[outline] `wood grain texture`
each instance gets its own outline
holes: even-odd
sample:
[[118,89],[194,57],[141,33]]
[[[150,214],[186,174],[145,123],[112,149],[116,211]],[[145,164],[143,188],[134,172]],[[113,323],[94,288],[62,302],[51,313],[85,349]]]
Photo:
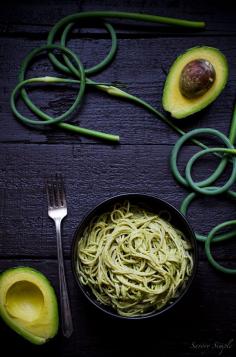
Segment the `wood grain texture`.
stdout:
[[[148,321],[129,323],[109,318],[91,307],[77,287],[71,269],[71,245],[75,228],[87,212],[103,200],[116,194],[135,192],[150,194],[165,199],[178,208],[187,191],[176,183],[170,172],[169,165],[170,152],[178,136],[156,117],[139,107],[87,87],[84,105],[71,119],[80,126],[121,135],[120,145],[111,145],[58,130],[46,130],[36,131],[17,122],[11,112],[9,103],[10,93],[16,84],[20,64],[26,54],[34,48],[45,43],[48,32],[59,19],[74,12],[96,10],[114,10],[152,13],[195,20],[204,20],[208,23],[205,31],[192,31],[160,25],[140,24],[116,20],[112,22],[117,30],[119,47],[117,55],[112,65],[94,78],[99,81],[119,83],[125,90],[146,100],[161,111],[161,97],[166,74],[173,60],[186,49],[198,45],[206,45],[220,48],[227,58],[231,69],[227,86],[218,99],[212,105],[193,117],[177,123],[186,131],[202,127],[212,127],[228,133],[235,95],[236,71],[235,67],[236,43],[235,2],[212,1],[164,0],[111,1],[103,0],[78,1],[68,0],[15,1],[9,0],[0,4],[0,60],[1,76],[0,111],[0,272],[10,267],[21,265],[32,266],[46,274],[58,292],[55,227],[47,215],[47,204],[44,186],[45,178],[56,172],[62,173],[66,182],[68,213],[63,226],[63,244],[75,329],[75,333],[69,341],[60,334],[45,346],[33,346],[16,335],[0,321],[1,348],[11,356],[21,355],[26,356],[121,357],[153,356],[164,357],[235,356],[236,342],[235,278],[220,274],[211,267],[206,259],[203,246],[199,244],[199,266],[193,289],[182,303],[166,316]],[[190,208],[188,218],[194,229],[203,233],[225,220],[235,218],[235,203],[224,196],[216,198],[198,198]],[[103,59],[110,47],[109,37],[104,31],[89,25],[73,32],[69,47],[80,55],[85,66],[90,66]],[[72,103],[76,88],[47,88],[30,89],[30,95],[42,109],[54,115],[61,113]],[[236,239],[214,246],[214,256],[225,266],[236,267]],[[56,74],[46,58],[39,58],[28,72],[27,76]],[[208,156],[194,169],[194,178],[199,179],[206,178],[218,162]],[[182,173],[187,159],[198,149],[190,144],[183,151],[183,156],[179,163]],[[223,182],[230,171],[230,167],[219,182]],[[20,102],[19,107],[24,113],[28,113]],[[211,139],[208,144],[216,145]]]
[[[31,345],[16,335],[0,322],[1,346],[6,349],[11,356],[20,351],[24,351],[24,355],[28,356],[32,355],[37,356],[47,355],[88,357],[133,356],[150,355],[158,351],[158,356],[199,356],[199,350],[193,347],[197,344],[209,343],[211,347],[211,353],[206,356],[218,356],[218,349],[213,347],[215,343],[227,343],[235,337],[234,333],[236,326],[235,320],[231,318],[236,314],[235,304],[230,303],[236,299],[236,289],[233,277],[226,277],[214,271],[207,265],[200,263],[197,276],[190,292],[178,306],[166,315],[146,321],[124,321],[106,316],[88,303],[74,281],[69,261],[66,267],[73,313],[73,319],[76,332],[69,341],[65,339],[60,334],[47,345],[39,347]],[[57,263],[53,260],[34,260],[15,260],[14,263],[33,267],[45,273],[52,282],[58,293]],[[12,260],[0,261],[0,271],[13,266]],[[224,350],[224,356],[233,356],[235,351],[234,343],[231,348]],[[219,301],[223,301],[226,308],[219,308]],[[11,339],[15,343],[8,344]],[[206,279],[206,276],[211,276],[211,279]],[[230,290],[230,294],[225,293]]]
[[[186,191],[177,184],[171,175],[168,162],[171,149],[171,146],[154,145],[122,145],[113,147],[100,145],[42,145],[24,144],[12,145],[2,144],[2,166],[0,178],[0,215],[2,234],[3,238],[0,242],[0,256],[26,255],[55,257],[56,251],[55,229],[52,222],[47,215],[47,205],[44,187],[44,180],[54,172],[61,172],[65,178],[69,213],[64,225],[64,248],[66,256],[69,256],[73,233],[76,227],[84,215],[98,203],[111,196],[122,193],[135,192],[153,194],[168,201],[178,208],[185,195]],[[195,229],[202,232],[207,232],[218,223],[233,218],[234,202],[223,198],[197,199],[189,212],[189,218]],[[217,248],[218,258],[235,258],[232,248],[233,242]],[[202,172],[196,176],[200,179],[208,176],[215,165],[208,160],[202,163]],[[196,151],[194,147],[190,147],[183,151],[182,166],[190,154]],[[206,216],[209,209],[213,212]],[[205,255],[201,254],[203,260]]]
[[[176,57],[187,49],[198,44],[219,47],[228,58],[230,69],[229,81],[224,91],[217,101],[209,107],[192,117],[185,120],[173,120],[186,131],[198,127],[213,127],[227,133],[232,114],[233,103],[235,95],[236,72],[234,62],[236,55],[236,47],[232,38],[189,38],[181,37],[177,39],[169,39],[167,48],[165,38],[153,39],[124,39],[119,41],[119,49],[114,63],[103,72],[95,77],[96,81],[112,83],[120,82],[127,91],[145,100],[156,108],[162,111],[161,104],[162,92],[166,76],[163,69],[167,71]],[[121,143],[136,144],[174,144],[177,138],[176,133],[152,114],[133,104],[108,95],[99,91],[88,88],[82,106],[73,117],[73,122],[80,126],[115,134],[120,135]],[[42,45],[45,41],[22,39],[3,39],[2,44],[4,49],[1,59],[3,74],[3,90],[0,94],[0,119],[1,129],[0,142],[7,142],[68,143],[97,143],[97,141],[59,130],[55,131],[45,130],[38,131],[24,126],[16,120],[11,111],[9,104],[9,97],[16,83],[20,64],[24,57],[35,47]],[[42,88],[31,90],[31,95],[38,106],[55,117],[68,109],[71,104],[76,93],[76,88],[72,89],[59,86],[59,88]],[[109,49],[110,44],[109,40],[90,40],[84,39],[81,41],[71,41],[70,45],[72,49],[81,54],[82,60],[86,66],[91,66],[103,59]],[[46,59],[40,59],[28,73],[28,77],[37,76],[54,75],[55,73]],[[19,108],[24,114],[30,114],[20,103]]]
[[[38,36],[39,33],[45,36],[52,26],[63,17],[79,11],[107,10],[114,10],[113,4],[107,0],[77,1],[69,0],[65,2],[59,1],[58,2],[45,0],[30,2],[26,0],[19,2],[15,0],[9,0],[7,4],[1,5],[0,18],[0,35],[18,36],[24,34],[34,36]],[[227,1],[227,7],[223,1],[215,0],[206,1],[202,0],[192,2],[175,0],[163,0],[159,1],[147,0],[138,0],[136,1],[123,1],[116,5],[116,9],[120,11],[151,13],[158,15],[179,18],[184,18],[195,21],[205,21],[207,24],[207,31],[212,36],[218,35],[229,36],[236,32],[234,27],[235,21],[234,12],[235,6],[233,1]],[[129,36],[138,35],[146,36],[148,27],[152,27],[152,25],[146,25],[138,24],[133,21],[129,21],[130,26],[119,26],[119,33]],[[169,35],[173,36],[182,33],[188,36],[189,32],[177,27],[173,28],[161,25],[155,26],[156,34],[164,36]],[[90,34],[91,29],[86,29],[82,32]],[[112,20],[116,23],[122,23],[122,21]]]

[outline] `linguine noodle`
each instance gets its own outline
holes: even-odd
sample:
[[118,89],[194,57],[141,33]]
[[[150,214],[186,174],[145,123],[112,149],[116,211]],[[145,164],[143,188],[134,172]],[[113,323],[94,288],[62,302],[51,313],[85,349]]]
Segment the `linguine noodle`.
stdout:
[[136,316],[160,309],[177,297],[192,272],[193,262],[190,243],[184,238],[183,233],[173,227],[170,223],[159,216],[129,202],[114,204],[111,211],[94,218],[86,228],[78,244],[77,259],[77,270],[81,283],[90,287],[97,300],[103,304],[111,306],[122,316]]

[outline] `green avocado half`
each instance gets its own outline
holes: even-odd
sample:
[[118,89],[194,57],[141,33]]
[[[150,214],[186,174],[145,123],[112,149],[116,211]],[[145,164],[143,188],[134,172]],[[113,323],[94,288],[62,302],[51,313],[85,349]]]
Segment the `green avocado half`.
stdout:
[[42,345],[57,334],[59,324],[57,299],[53,287],[45,276],[38,271],[30,267],[16,267],[4,271],[0,276],[0,315],[7,325],[27,340],[34,344]]
[[[162,101],[164,109],[169,112],[173,118],[181,119],[200,111],[214,101],[224,88],[227,82],[228,76],[228,64],[226,59],[222,52],[216,48],[204,46],[197,46],[189,49],[175,60],[170,69],[164,86],[163,96]],[[193,63],[192,61],[198,61],[202,60],[214,67],[214,82],[204,94],[191,98],[186,97],[181,90],[180,82],[183,71],[189,63]]]

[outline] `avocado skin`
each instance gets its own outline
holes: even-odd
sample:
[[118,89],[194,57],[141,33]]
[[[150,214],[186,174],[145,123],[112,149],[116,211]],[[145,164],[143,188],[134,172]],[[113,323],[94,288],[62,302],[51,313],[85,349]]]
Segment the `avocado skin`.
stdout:
[[[215,100],[223,90],[228,80],[229,70],[227,60],[223,53],[217,48],[206,46],[196,46],[187,50],[176,58],[171,67],[167,76],[164,87],[162,100],[163,108],[170,113],[173,118],[180,119],[185,118],[203,109]],[[213,86],[202,96],[196,98],[190,99],[183,96],[179,88],[179,79],[184,66],[191,61],[202,58],[208,61],[213,65],[216,72],[216,80]]]
[[[51,339],[57,334],[59,327],[59,319],[57,298],[53,287],[50,282],[46,277],[46,276],[39,271],[31,267],[25,266],[16,266],[18,267],[13,267],[6,270],[0,273],[0,316],[5,323],[13,330],[21,336],[33,344],[37,345],[41,345],[45,343]],[[6,280],[11,276],[17,274],[27,274],[32,275],[41,281],[46,288],[49,296],[50,296],[51,300],[50,308],[52,313],[53,319],[52,323],[53,327],[51,335],[46,338],[32,334],[19,324],[15,323],[13,319],[10,317],[5,308],[4,303],[2,300],[1,291],[4,285]],[[21,282],[21,279],[17,280]]]

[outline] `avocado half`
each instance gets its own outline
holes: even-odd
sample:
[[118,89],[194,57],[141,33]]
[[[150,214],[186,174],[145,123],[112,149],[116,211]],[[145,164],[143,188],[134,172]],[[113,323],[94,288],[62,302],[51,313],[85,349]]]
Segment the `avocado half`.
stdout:
[[30,267],[15,267],[7,270],[0,275],[0,315],[7,325],[20,335],[34,344],[43,344],[55,336],[58,330],[59,323],[58,312],[58,307],[57,300],[54,289],[46,277],[38,271]]
[[[179,119],[184,118],[201,110],[214,101],[224,88],[227,82],[228,76],[228,64],[226,59],[222,52],[216,48],[204,46],[197,46],[189,49],[175,60],[170,69],[164,86],[162,102],[164,109],[170,113],[172,117]],[[195,98],[188,98],[183,95],[180,90],[180,77],[183,70],[188,63],[199,59],[203,59],[211,63],[215,70],[215,81],[209,90],[204,94]]]

